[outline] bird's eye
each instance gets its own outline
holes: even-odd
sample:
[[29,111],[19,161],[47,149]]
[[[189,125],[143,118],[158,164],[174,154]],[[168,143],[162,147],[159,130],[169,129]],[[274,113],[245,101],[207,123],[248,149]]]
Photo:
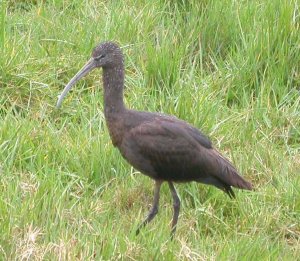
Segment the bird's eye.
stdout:
[[98,61],[106,56],[103,54],[100,55],[94,58],[94,60]]

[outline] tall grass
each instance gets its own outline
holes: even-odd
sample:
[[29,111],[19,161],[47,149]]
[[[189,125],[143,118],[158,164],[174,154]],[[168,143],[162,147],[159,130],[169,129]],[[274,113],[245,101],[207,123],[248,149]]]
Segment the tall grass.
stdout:
[[[229,260],[295,260],[300,254],[300,153],[300,29],[299,1],[266,0],[240,1],[227,0],[215,1],[110,1],[84,0],[14,1],[1,1],[0,28],[1,50],[0,105],[0,257],[4,260],[22,259],[81,260],[130,260]],[[59,111],[54,108],[57,96],[68,81],[86,61],[95,45],[104,40],[112,40],[121,44],[126,60],[126,81],[125,100],[129,107],[142,110],[157,111],[173,114],[191,123],[210,136],[215,146],[233,161],[242,174],[254,184],[256,191],[249,193],[236,191],[238,199],[234,202],[214,188],[193,183],[177,185],[182,202],[182,208],[175,240],[169,241],[170,223],[172,212],[171,198],[167,186],[162,188],[161,209],[158,217],[136,237],[135,230],[151,205],[153,182],[130,167],[113,147],[104,120],[100,72],[93,72],[74,87]]]

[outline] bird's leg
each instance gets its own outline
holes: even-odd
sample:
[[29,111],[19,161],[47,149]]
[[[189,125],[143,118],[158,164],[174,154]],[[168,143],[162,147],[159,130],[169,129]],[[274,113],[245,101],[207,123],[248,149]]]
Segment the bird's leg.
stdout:
[[172,224],[171,236],[173,239],[174,233],[175,235],[176,227],[177,223],[180,209],[180,200],[178,196],[175,188],[172,182],[169,181],[168,183],[170,188],[173,199],[173,206],[174,210]]
[[138,235],[140,231],[141,228],[143,227],[153,219],[158,212],[159,200],[159,196],[161,185],[163,181],[159,180],[157,180],[155,181],[154,198],[152,207],[150,210],[147,216],[140,226],[138,228],[136,232],[136,235]]

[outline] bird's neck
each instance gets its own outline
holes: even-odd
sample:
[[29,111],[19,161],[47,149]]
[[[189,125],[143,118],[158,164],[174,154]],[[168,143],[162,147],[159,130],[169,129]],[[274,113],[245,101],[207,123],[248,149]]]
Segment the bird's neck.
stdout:
[[124,69],[123,65],[119,65],[119,66],[108,68],[103,68],[103,74],[104,96],[104,109],[105,115],[108,119],[109,118],[122,112],[125,110],[123,99],[124,77]]

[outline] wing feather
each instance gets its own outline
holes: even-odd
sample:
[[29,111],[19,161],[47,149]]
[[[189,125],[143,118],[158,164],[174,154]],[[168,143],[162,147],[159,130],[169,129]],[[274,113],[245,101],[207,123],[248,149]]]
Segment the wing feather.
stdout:
[[[146,174],[154,178],[159,178],[167,180],[182,181],[194,180],[197,176],[199,171],[197,171],[199,158],[199,143],[188,131],[175,121],[165,120],[159,118],[152,121],[145,122],[129,131],[124,140],[122,146],[124,152],[123,156],[135,167]],[[145,165],[147,166],[152,165],[146,169],[149,169],[148,174],[144,167]],[[138,155],[139,159],[137,159],[132,155]]]
[[247,189],[252,189],[251,184],[243,179],[231,163],[212,147],[210,140],[197,129],[186,123],[175,118],[158,117],[150,121],[146,121],[132,129],[126,134],[121,147],[121,151],[124,157],[136,168],[145,174],[155,179],[169,180],[174,181],[197,181],[217,186],[226,192],[231,192],[230,186]]

